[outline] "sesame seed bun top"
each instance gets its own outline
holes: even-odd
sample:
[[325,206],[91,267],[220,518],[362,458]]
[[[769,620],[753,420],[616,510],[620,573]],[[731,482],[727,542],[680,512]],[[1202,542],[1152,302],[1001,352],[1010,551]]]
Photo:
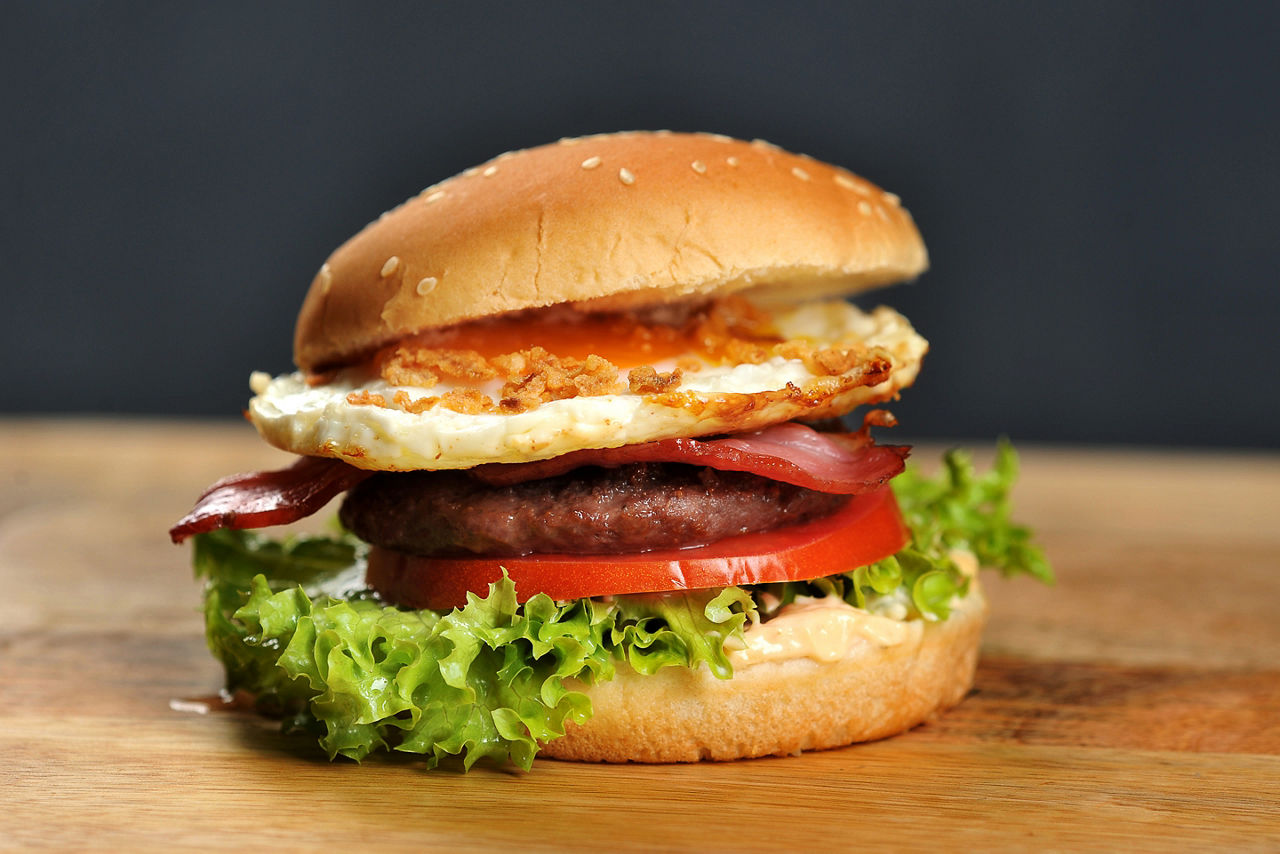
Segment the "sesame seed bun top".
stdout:
[[569,303],[588,310],[621,309],[744,291],[762,299],[793,301],[856,292],[918,275],[928,266],[924,245],[911,218],[895,197],[847,171],[758,141],[749,143],[709,134],[634,132],[572,139],[500,156],[430,188],[373,222],[332,254],[315,278],[301,308],[295,339],[295,362],[306,371],[334,367],[414,332],[506,312]]

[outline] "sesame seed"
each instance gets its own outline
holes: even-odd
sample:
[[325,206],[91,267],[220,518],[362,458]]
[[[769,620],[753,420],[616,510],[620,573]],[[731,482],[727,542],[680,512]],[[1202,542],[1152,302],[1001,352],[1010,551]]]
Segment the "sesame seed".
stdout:
[[858,202],[858,211],[865,216],[870,216],[872,213],[872,207],[867,201],[863,200]]
[[635,175],[628,169],[624,167],[619,170],[619,177],[622,182],[627,185],[632,185],[635,181]]
[[884,200],[889,204],[896,207],[900,205],[900,197],[893,193],[889,192],[885,192],[883,196]]
[[318,278],[322,292],[328,293],[332,284],[332,279],[331,268],[327,262],[323,264],[318,273]]
[[871,197],[871,189],[867,185],[863,184],[856,184],[854,188],[859,194],[867,197]]
[[855,181],[847,175],[841,174],[836,174],[834,179],[836,184],[846,189],[855,190],[857,189],[857,185]]
[[581,138],[573,137],[567,137],[559,139],[559,144],[563,145],[568,146],[579,144],[582,140]]
[[704,134],[706,137],[714,141],[726,143],[734,141],[733,139],[727,135],[715,133]]
[[429,204],[434,203],[445,197],[446,193],[444,190],[438,190],[431,193],[425,197],[424,201]]
[[810,181],[810,175],[804,170],[799,167],[793,167],[790,172],[796,177],[805,181]]
[[731,156],[726,158],[726,163],[730,166],[735,167],[739,165],[739,160],[736,156]]
[[589,170],[598,167],[602,161],[599,156],[591,156],[581,162],[581,168]]
[[261,371],[253,371],[250,376],[250,388],[257,394],[264,394],[266,391],[272,379],[269,373]]
[[416,284],[416,291],[419,296],[426,296],[435,288],[439,280],[435,277],[424,277]]
[[702,160],[696,160],[691,163],[691,167],[697,174],[705,174],[707,171],[707,166]]
[[381,277],[385,278],[391,275],[396,271],[400,264],[400,260],[398,256],[391,256],[386,261],[382,267],[380,273]]
[[468,177],[474,177],[480,170],[476,167],[471,167],[463,171],[463,176]]
[[483,177],[491,177],[497,173],[498,169],[496,165],[491,165],[484,169],[482,173]]

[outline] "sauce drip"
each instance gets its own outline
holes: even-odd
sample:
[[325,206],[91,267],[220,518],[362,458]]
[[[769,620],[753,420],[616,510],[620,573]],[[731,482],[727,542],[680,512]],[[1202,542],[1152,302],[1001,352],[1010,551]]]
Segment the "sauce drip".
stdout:
[[730,659],[736,666],[747,666],[767,661],[780,661],[798,658],[809,658],[823,663],[844,659],[857,645],[868,644],[879,647],[895,646],[906,641],[911,631],[909,624],[851,607],[835,596],[821,599],[800,600],[783,608],[772,620],[749,628],[743,636],[747,647],[731,652]]

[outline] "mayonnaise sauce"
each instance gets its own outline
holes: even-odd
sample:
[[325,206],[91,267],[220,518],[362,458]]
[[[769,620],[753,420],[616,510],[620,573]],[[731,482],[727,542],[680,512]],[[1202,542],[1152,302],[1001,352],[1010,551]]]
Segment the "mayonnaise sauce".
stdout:
[[779,661],[807,657],[820,662],[833,662],[845,658],[859,645],[869,643],[879,647],[895,646],[906,641],[914,628],[909,623],[874,614],[852,607],[835,595],[821,598],[803,597],[784,607],[770,621],[747,627],[744,633],[745,648],[732,651],[728,657],[734,666],[747,666],[767,661]]

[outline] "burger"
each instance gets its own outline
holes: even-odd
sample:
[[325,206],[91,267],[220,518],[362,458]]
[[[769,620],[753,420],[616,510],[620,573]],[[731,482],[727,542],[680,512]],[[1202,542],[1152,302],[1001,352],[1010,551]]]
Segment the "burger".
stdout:
[[[903,316],[884,306],[864,312],[845,297],[923,273],[928,258],[916,226],[898,198],[848,171],[765,144],[706,134],[633,132],[573,139],[503,155],[426,189],[353,236],[319,268],[297,318],[294,373],[253,375],[247,417],[267,442],[298,456],[288,469],[234,475],[213,485],[170,533],[175,542],[193,538],[195,570],[204,579],[208,645],[226,667],[226,688],[316,738],[331,758],[389,749],[470,765],[483,758],[530,766],[535,755],[591,761],[677,762],[797,753],[899,734],[962,700],[972,684],[986,610],[978,567],[1050,577],[1044,558],[1008,515],[1015,456],[1002,444],[991,471],[978,475],[966,454],[950,453],[936,478],[905,467],[909,447],[877,443],[871,433],[895,422],[883,406],[915,381],[928,345]],[[256,529],[296,522],[343,496],[331,533],[266,537]]]

